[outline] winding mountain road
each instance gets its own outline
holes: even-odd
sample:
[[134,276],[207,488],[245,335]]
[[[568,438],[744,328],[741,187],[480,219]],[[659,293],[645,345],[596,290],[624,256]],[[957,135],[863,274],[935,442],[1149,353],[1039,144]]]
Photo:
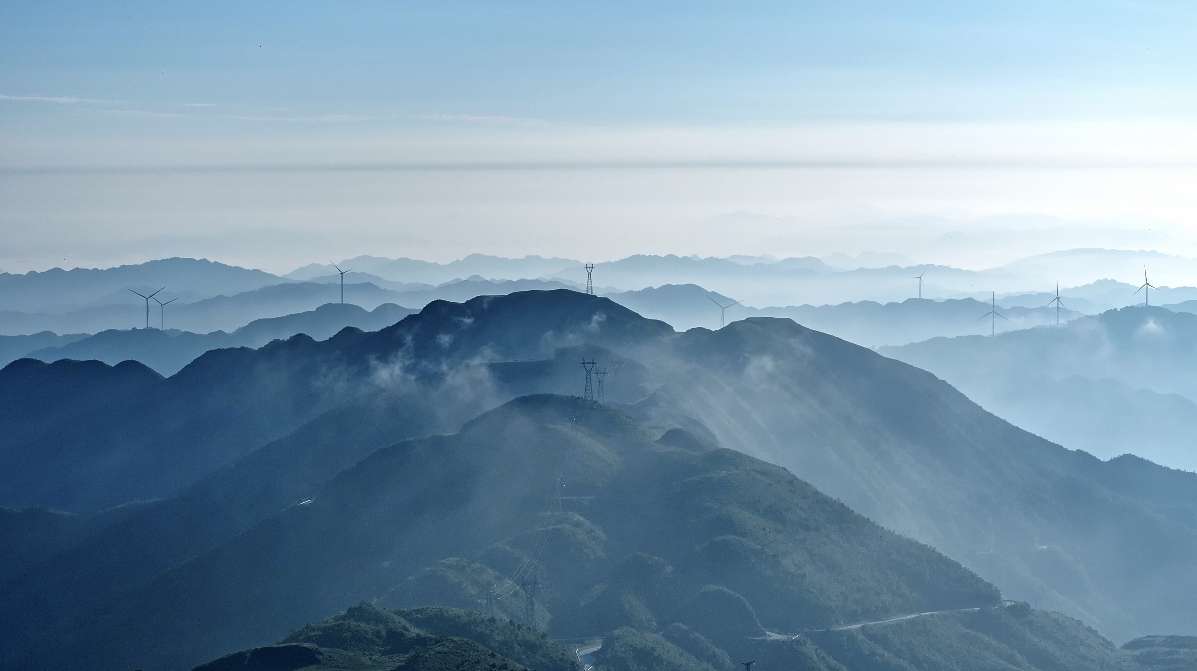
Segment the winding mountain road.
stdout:
[[897,616],[885,619],[866,621],[823,628],[803,630],[794,634],[789,634],[767,631],[763,637],[757,637],[761,640],[794,640],[805,634],[856,630],[870,626],[876,626],[897,623],[930,616],[946,614],[980,612],[982,607],[965,608],[940,610],[914,613]]

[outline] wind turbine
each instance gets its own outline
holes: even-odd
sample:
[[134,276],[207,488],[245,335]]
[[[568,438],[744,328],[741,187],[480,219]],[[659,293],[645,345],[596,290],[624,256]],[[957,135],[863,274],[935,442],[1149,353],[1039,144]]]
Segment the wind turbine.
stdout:
[[1060,311],[1062,307],[1062,299],[1059,292],[1059,286],[1057,282],[1055,297],[1048,302],[1046,306],[1049,307],[1055,304],[1056,314],[1056,325],[1060,326]]
[[721,312],[721,327],[725,326],[726,322],[725,319],[726,310],[729,308],[740,304],[739,301],[733,301],[725,305],[708,295],[707,296],[708,300],[709,300],[720,308]]
[[1144,283],[1137,289],[1136,294],[1140,291],[1144,291],[1145,299],[1145,307],[1149,306],[1149,297],[1150,289],[1156,287],[1148,281],[1147,271],[1144,267]]
[[340,275],[340,303],[344,305],[344,276],[351,270],[343,270],[339,268],[336,264],[333,264],[337,270]]
[[995,292],[991,292],[991,310],[980,317],[982,319],[986,317],[991,317],[991,338],[996,334],[996,319],[999,318],[1006,320],[1007,318],[996,309],[996,303]]
[[160,330],[164,330],[164,319],[165,307],[171,303],[175,302],[177,299],[177,297],[164,302],[160,300],[153,296],[154,301],[160,306]]
[[131,289],[129,291],[142,298],[145,302],[145,328],[149,329],[149,300],[165,288],[163,287],[148,295],[148,296]]
[[926,273],[924,272],[912,277],[918,280],[918,299],[922,299],[923,279]]

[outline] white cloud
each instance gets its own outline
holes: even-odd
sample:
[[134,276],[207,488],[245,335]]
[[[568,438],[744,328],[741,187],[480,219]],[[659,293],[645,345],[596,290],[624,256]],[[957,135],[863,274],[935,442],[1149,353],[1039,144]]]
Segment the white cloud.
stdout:
[[26,95],[20,95],[0,94],[0,101],[26,103],[34,103],[68,105],[91,104],[100,105],[115,104],[121,101],[113,100],[68,96]]

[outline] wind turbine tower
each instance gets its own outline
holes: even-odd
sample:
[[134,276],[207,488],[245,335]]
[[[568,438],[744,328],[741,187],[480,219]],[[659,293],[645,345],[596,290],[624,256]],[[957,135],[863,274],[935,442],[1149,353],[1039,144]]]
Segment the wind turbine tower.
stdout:
[[584,265],[587,275],[585,293],[589,295],[594,295],[594,290],[592,277],[595,266],[591,262]]
[[917,296],[920,301],[923,297],[923,279],[925,275],[925,271],[913,277],[918,280],[918,287]]
[[720,308],[721,312],[721,328],[726,325],[725,315],[727,309],[740,304],[739,301],[734,301],[724,304],[707,294],[708,301],[709,300]]
[[595,393],[593,379],[596,363],[595,361],[583,358],[580,364],[584,369],[585,375],[585,382],[583,399],[589,401],[595,401]]
[[987,317],[991,318],[991,338],[996,334],[996,319],[999,318],[1006,320],[1007,318],[996,309],[996,303],[995,292],[991,292],[991,310],[980,317],[983,318]]
[[336,264],[333,264],[340,276],[340,303],[344,305],[344,278],[346,274],[351,271],[349,269],[343,270],[339,268]]
[[741,662],[745,669],[745,671],[752,671],[752,667],[756,664],[756,660],[749,660]]
[[1137,289],[1136,294],[1143,290],[1145,298],[1145,307],[1149,307],[1149,294],[1151,288],[1158,288],[1149,282],[1146,267],[1144,270],[1144,283]]
[[1059,286],[1057,282],[1055,297],[1048,302],[1047,306],[1055,305],[1056,315],[1056,325],[1060,326],[1060,311],[1062,307],[1062,299],[1059,292]]
[[165,302],[161,301],[155,297],[153,297],[154,301],[159,305],[160,309],[160,330],[164,330],[164,319],[165,309],[167,305],[176,301],[177,297]]
[[142,298],[145,303],[145,328],[149,329],[149,301],[158,293],[164,289],[164,286],[148,295],[146,295],[131,289],[129,291]]

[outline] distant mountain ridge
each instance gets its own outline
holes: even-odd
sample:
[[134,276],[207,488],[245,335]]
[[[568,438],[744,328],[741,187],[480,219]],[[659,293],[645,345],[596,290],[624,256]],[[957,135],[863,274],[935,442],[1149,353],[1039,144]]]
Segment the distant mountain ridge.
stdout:
[[[312,310],[322,305],[340,301],[340,285],[306,282],[283,282],[229,295],[219,295],[188,302],[181,301],[171,304],[166,311],[165,324],[168,328],[204,333],[215,331],[232,331],[254,320],[283,316]],[[144,307],[140,299],[130,294],[119,303],[100,305],[59,314],[39,313],[0,312],[0,328],[9,333],[19,333],[39,331],[97,333],[101,331],[143,327],[145,323]],[[369,284],[346,284],[345,289],[346,302],[371,310],[385,303],[396,303],[400,294]],[[150,327],[157,327],[162,323],[159,305],[151,302]]]
[[[580,388],[579,358],[626,363],[608,379],[607,391],[639,424],[684,427],[703,444],[712,441],[786,466],[863,514],[945,551],[996,582],[1008,595],[1072,613],[1118,637],[1174,629],[1194,620],[1187,595],[1195,578],[1191,568],[1197,537],[1190,523],[1197,504],[1194,476],[1124,459],[1107,462],[1053,445],[992,416],[932,375],[782,319],[756,318],[738,321],[718,331],[697,328],[681,335],[608,300],[565,290],[477,298],[462,304],[435,302],[395,325],[371,334],[348,330],[321,344],[300,337],[255,351],[233,350],[206,354],[148,397],[151,410],[102,431],[81,421],[57,421],[55,427],[79,427],[78,445],[92,452],[111,445],[134,454],[159,454],[168,445],[168,464],[194,474],[204,464],[176,464],[180,456],[205,455],[207,466],[232,463],[325,417],[327,439],[277,443],[293,450],[312,443],[336,453],[338,433],[372,426],[353,412],[338,421],[336,412],[367,397],[400,408],[441,408],[422,415],[447,424],[469,410],[505,401],[517,387],[523,394],[571,380]],[[192,425],[235,434],[193,436],[176,428],[181,418]],[[636,373],[634,390],[626,387],[628,370]],[[160,424],[145,421],[160,416],[174,420]]]
[[[21,356],[49,362],[65,359],[101,361],[112,365],[131,359],[141,362],[165,376],[173,375],[208,350],[236,347],[258,348],[276,339],[286,339],[301,333],[317,340],[325,340],[346,327],[372,331],[392,324],[415,311],[386,302],[370,312],[353,304],[328,303],[312,311],[256,320],[230,333],[219,331],[201,334],[175,330],[164,331],[157,329],[110,330],[59,345],[31,350]],[[0,360],[0,366],[7,364],[8,360]]]
[[[472,276],[479,276],[489,279],[514,280],[539,278],[558,273],[569,267],[582,267],[582,262],[570,259],[534,256],[511,258],[480,254],[471,254],[460,259],[444,263],[408,258],[386,258],[374,256],[360,256],[343,260],[337,263],[342,269],[373,274],[390,281],[438,284]],[[330,276],[336,273],[336,268],[331,264],[310,264],[287,274],[288,279],[307,280],[321,276]]]
[[[868,347],[906,344],[937,336],[989,333],[990,323],[979,318],[990,310],[989,304],[970,299],[922,300],[911,298],[901,302],[883,304],[870,301],[815,306],[809,305],[759,308],[740,305],[731,298],[695,285],[665,285],[642,290],[611,293],[607,296],[647,317],[664,320],[680,330],[696,327],[719,328],[722,312],[729,322],[752,317],[774,317],[787,318],[816,329]],[[1006,331],[1055,323],[1057,314],[1054,308],[1040,306],[1035,308],[1000,308],[1004,318],[998,321],[998,331]],[[1068,321],[1080,315],[1065,308],[1058,315],[1061,320]],[[719,305],[729,306],[724,312]]]
[[[1197,429],[1197,386],[1186,371],[1197,364],[1193,343],[1197,337],[1197,315],[1175,312],[1168,308],[1138,306],[1108,311],[1097,316],[1075,320],[1062,329],[1042,328],[1005,333],[992,340],[978,337],[942,338],[881,350],[885,354],[918,366],[943,377],[995,413],[1069,447],[1087,449],[1107,459],[1129,451],[1172,467],[1197,470],[1197,458],[1192,449],[1192,431]],[[1139,421],[1127,423],[1128,416],[1139,417]]]
[[151,290],[167,285],[174,295],[200,297],[248,291],[287,281],[263,271],[232,266],[204,259],[168,258],[109,268],[64,270],[60,268],[18,274],[0,273],[0,309],[38,313],[74,310],[128,298],[128,289]]

